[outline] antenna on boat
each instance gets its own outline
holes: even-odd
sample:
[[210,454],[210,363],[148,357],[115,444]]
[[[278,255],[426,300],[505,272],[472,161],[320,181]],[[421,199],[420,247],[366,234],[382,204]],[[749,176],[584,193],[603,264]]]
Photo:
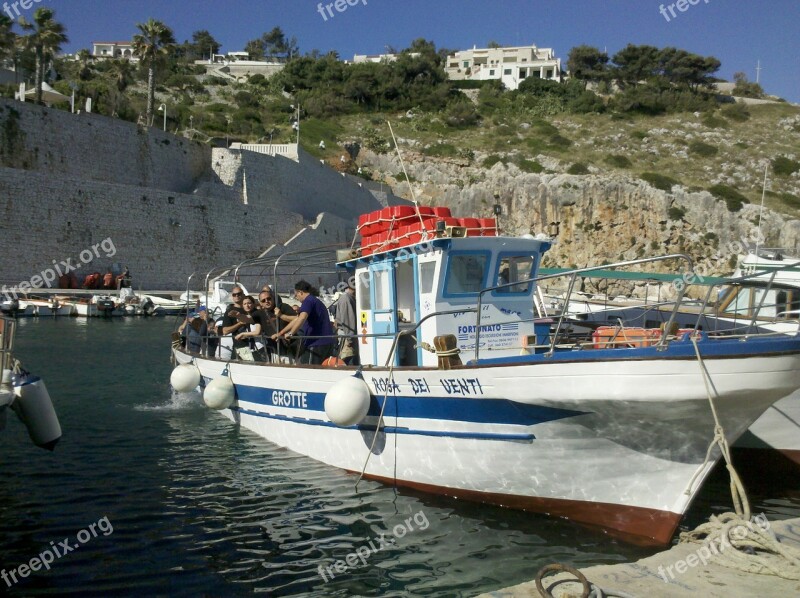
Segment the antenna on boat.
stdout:
[[761,241],[762,237],[761,232],[761,227],[762,217],[764,206],[764,202],[766,190],[769,163],[768,160],[765,164],[764,182],[762,188],[762,195],[758,223],[758,234],[756,240],[755,254],[756,258],[756,263],[758,263],[758,255],[759,245]]
[[387,120],[387,124],[389,128],[396,151],[401,165],[402,170],[408,184],[412,196],[412,200],[416,209],[416,213],[422,226],[423,235],[426,240],[428,235],[423,223],[422,216],[420,213],[419,206],[414,190],[413,186],[410,181],[395,135],[392,128],[391,122]]

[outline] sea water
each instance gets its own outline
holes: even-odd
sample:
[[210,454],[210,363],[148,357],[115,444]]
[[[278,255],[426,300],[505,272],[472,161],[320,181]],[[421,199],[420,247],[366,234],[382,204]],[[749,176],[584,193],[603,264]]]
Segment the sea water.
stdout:
[[[532,579],[543,565],[561,561],[577,567],[637,560],[656,551],[629,545],[563,520],[399,490],[364,480],[355,488],[355,476],[276,447],[205,408],[197,393],[175,395],[169,387],[171,319],[44,319],[20,321],[16,353],[26,368],[44,378],[60,418],[64,436],[52,454],[34,447],[12,413],[0,438],[0,565],[8,581],[0,578],[0,594],[15,596],[239,596],[257,593],[272,596],[470,596]],[[754,511],[773,519],[800,516],[800,492],[772,479],[752,497]],[[720,474],[711,479],[682,526],[695,526],[713,512],[731,510],[726,478]]]

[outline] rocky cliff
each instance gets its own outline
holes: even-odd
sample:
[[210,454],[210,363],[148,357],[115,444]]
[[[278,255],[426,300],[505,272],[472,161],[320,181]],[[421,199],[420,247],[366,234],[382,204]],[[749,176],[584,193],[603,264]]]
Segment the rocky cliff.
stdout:
[[[502,205],[501,227],[509,234],[544,233],[556,236],[556,243],[548,254],[546,266],[580,267],[672,253],[686,253],[694,259],[700,272],[719,275],[730,274],[736,262],[736,256],[749,243],[754,244],[758,236],[759,206],[746,204],[739,212],[731,212],[724,201],[718,200],[706,191],[690,192],[678,185],[668,193],[654,188],[642,180],[621,174],[601,175],[534,174],[523,172],[513,164],[496,163],[490,170],[473,166],[466,160],[433,158],[416,153],[404,153],[404,160],[412,183],[413,193],[422,204],[447,205],[459,216],[491,216],[494,204]],[[783,248],[792,255],[800,255],[800,222],[765,209],[761,217],[762,246]],[[391,178],[401,170],[397,156],[363,151],[359,160],[378,176],[395,181],[394,191],[411,200],[412,190],[407,182]],[[564,170],[548,163],[552,158],[537,156],[537,160],[548,169]]]

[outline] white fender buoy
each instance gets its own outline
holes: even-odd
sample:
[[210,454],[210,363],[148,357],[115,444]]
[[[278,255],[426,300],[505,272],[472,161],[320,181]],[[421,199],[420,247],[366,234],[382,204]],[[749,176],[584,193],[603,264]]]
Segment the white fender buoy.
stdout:
[[176,367],[171,374],[170,378],[170,382],[175,391],[181,393],[189,392],[196,388],[200,382],[201,376],[198,368],[192,364],[183,364]]
[[223,375],[208,383],[203,393],[203,400],[208,407],[215,410],[221,410],[229,408],[233,403],[235,399],[235,389],[233,383],[227,375]]
[[324,405],[326,414],[333,423],[341,427],[349,427],[357,424],[363,420],[368,411],[371,400],[369,387],[362,378],[350,376],[335,383],[325,396]]
[[61,428],[54,408],[44,382],[39,377],[26,372],[24,372],[12,378],[16,398],[11,407],[26,426],[30,437],[37,446],[52,451],[62,434]]

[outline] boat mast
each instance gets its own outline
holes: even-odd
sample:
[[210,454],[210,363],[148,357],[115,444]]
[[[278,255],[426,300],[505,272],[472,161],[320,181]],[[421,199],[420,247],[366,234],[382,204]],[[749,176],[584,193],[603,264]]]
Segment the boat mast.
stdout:
[[761,241],[761,226],[764,203],[766,188],[769,164],[768,160],[765,164],[764,183],[763,181],[761,204],[759,213],[758,226],[758,233],[756,241],[755,255],[757,264],[758,260],[758,253],[759,245]]

